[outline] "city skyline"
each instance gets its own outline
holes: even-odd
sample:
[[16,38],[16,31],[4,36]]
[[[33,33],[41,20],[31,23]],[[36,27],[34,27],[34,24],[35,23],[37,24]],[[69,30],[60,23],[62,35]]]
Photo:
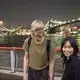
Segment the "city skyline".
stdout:
[[70,20],[75,19],[80,17],[80,3],[79,5],[80,1],[78,0],[15,0],[17,1],[11,0],[0,0],[0,21],[3,21],[5,26],[6,24],[7,26],[12,25],[16,25],[16,26],[20,24],[24,25],[25,27],[30,24],[33,20],[38,19],[42,20],[44,23],[45,23],[52,18],[54,20],[59,20],[63,21],[66,20]]

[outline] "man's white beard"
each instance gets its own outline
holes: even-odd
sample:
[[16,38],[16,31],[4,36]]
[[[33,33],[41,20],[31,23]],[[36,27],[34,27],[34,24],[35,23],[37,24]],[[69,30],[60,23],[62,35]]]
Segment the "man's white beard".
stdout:
[[44,41],[44,36],[40,37],[34,37],[35,41],[35,43],[40,44]]

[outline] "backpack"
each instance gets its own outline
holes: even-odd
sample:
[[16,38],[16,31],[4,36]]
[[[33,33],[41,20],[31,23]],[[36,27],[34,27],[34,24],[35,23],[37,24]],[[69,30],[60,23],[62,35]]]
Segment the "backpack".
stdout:
[[[46,48],[48,60],[49,62],[49,58],[50,46],[51,41],[48,39],[47,40]],[[29,53],[29,48],[31,43],[32,37],[30,37],[28,41],[28,51]]]

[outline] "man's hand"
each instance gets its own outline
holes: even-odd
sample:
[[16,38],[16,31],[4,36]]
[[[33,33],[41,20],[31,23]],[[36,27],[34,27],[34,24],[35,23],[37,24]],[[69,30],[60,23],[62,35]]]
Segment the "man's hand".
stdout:
[[54,80],[54,75],[53,74],[49,74],[49,80]]
[[28,80],[28,73],[24,73],[23,78],[23,80]]

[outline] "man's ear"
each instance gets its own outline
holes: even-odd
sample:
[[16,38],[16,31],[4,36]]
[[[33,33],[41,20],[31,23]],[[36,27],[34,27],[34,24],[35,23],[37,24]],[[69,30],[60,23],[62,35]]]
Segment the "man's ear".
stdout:
[[34,34],[34,31],[31,31],[31,35],[33,38]]
[[43,36],[45,36],[45,32],[43,31],[42,35],[43,33]]

